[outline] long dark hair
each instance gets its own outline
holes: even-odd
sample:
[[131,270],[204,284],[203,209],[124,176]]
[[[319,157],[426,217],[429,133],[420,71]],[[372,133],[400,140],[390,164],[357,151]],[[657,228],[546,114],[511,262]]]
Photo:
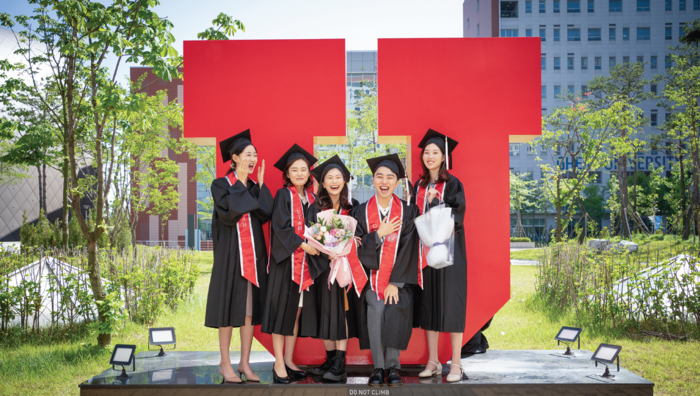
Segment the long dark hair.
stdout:
[[[333,203],[329,193],[322,185],[322,183],[329,171],[333,169],[339,169],[336,167],[327,166],[319,182],[319,189],[315,203],[318,209],[323,210],[334,209]],[[339,198],[339,204],[340,208],[348,210],[352,208],[352,205],[349,201],[349,195],[348,182],[350,181],[345,179],[345,175],[343,175],[345,182]]]
[[[425,149],[420,150],[420,161],[423,174],[420,175],[420,179],[419,183],[420,187],[426,188],[431,182],[430,177],[430,172],[425,165],[423,158],[424,153]],[[439,168],[437,182],[438,184],[449,179],[450,175],[447,171],[446,167],[447,159],[445,156],[444,148],[440,145],[436,145],[439,149],[443,155],[443,161]]]
[[235,171],[236,167],[236,163],[233,159],[233,155],[239,155],[249,146],[253,146],[257,153],[257,148],[251,143],[252,144],[236,148],[234,144],[234,147],[228,152],[231,156],[231,163],[230,168],[227,172],[226,175],[227,175]]
[[[284,187],[292,187],[295,185],[291,181],[287,175],[288,171],[292,164],[298,160],[294,160],[286,165],[283,175]],[[313,185],[313,181],[312,176],[310,172],[311,168],[309,161],[305,158],[298,158],[304,161],[307,165],[309,170],[309,176],[303,188],[307,190]]]

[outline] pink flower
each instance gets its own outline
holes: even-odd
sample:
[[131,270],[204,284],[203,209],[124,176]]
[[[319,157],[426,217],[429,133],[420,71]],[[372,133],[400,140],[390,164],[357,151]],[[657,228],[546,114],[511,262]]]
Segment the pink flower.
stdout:
[[337,230],[335,229],[331,229],[329,232],[330,235],[332,236],[336,236],[337,232]]

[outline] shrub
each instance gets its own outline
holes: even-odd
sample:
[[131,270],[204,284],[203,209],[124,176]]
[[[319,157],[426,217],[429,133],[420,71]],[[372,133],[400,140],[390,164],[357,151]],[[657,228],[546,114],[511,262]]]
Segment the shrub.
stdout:
[[531,242],[531,239],[528,237],[511,237],[510,240],[510,242]]
[[604,226],[600,232],[600,238],[605,239],[609,239],[610,237],[610,232],[608,228]]
[[663,235],[663,231],[661,229],[657,229],[654,233],[656,235]]

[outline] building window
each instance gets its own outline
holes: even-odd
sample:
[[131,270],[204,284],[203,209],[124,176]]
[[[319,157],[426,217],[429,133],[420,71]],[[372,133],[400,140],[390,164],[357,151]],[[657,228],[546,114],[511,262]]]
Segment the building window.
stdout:
[[683,11],[686,10],[686,0],[679,0],[679,10]]
[[594,0],[588,0],[587,5],[588,5],[587,9],[589,13],[593,13],[595,8],[595,4]]
[[630,57],[628,56],[623,56],[623,64],[628,64],[630,60]]
[[665,29],[665,40],[672,40],[672,26],[666,26]]
[[555,98],[559,98],[561,95],[561,86],[557,85],[555,85],[554,88],[554,94]]
[[650,116],[651,122],[651,126],[657,126],[657,122],[658,116],[657,118],[657,113],[651,113]]
[[532,37],[532,29],[526,29],[526,37]]
[[700,0],[693,0],[693,10],[700,10]]
[[637,0],[637,11],[650,11],[650,1],[648,0]]
[[479,0],[477,0],[476,3],[476,10],[479,11]]
[[622,12],[622,0],[609,0],[609,12]]
[[595,57],[594,60],[594,66],[595,70],[601,70],[602,68],[602,57]]
[[567,0],[567,12],[570,13],[579,13],[580,11],[580,0]]
[[581,40],[580,29],[567,29],[567,41],[579,41]]
[[669,55],[666,55],[665,58],[665,68],[668,69],[672,67],[672,63],[671,58]]
[[609,40],[611,41],[615,41],[616,39],[616,28],[609,28]]
[[542,28],[540,29],[539,30],[539,35],[541,39],[541,41],[546,41],[546,29]]
[[539,13],[545,13],[546,11],[545,4],[545,0],[539,0]]
[[623,28],[623,40],[625,41],[629,40],[629,28]]
[[588,66],[588,61],[587,63],[588,58],[586,57],[581,57],[581,70],[587,70]]
[[553,3],[553,12],[555,13],[559,13],[560,11],[560,1],[558,0],[554,0]]
[[546,99],[546,86],[541,86],[541,97],[542,99]]
[[616,57],[612,56],[614,57],[609,57],[609,68],[612,68],[616,66]]
[[665,0],[665,11],[672,11],[672,0]]
[[477,28],[477,37],[480,37],[480,26],[478,23]]
[[541,70],[546,70],[546,57],[542,56],[541,59]]
[[653,69],[657,69],[657,56],[651,56],[650,64],[650,68]]
[[554,57],[554,70],[560,70],[560,57]]
[[567,93],[568,95],[572,95],[573,97],[574,93],[574,85],[569,85],[567,88]]
[[518,143],[510,143],[509,146],[509,152],[511,157],[520,155],[520,144]]
[[594,29],[588,29],[588,41],[601,41],[601,29],[597,28],[592,28]]
[[553,41],[560,41],[560,29],[554,29],[553,37]]
[[588,89],[587,85],[582,85],[581,87],[581,91],[582,91],[584,95],[588,93]]
[[638,27],[637,30],[637,40],[650,40],[650,28],[646,27],[644,28]]
[[501,37],[518,37],[518,29],[501,29]]
[[650,92],[656,95],[657,93],[657,85],[655,84],[651,84],[650,87]]
[[574,70],[574,57],[568,57],[567,60],[567,70]]
[[518,18],[518,1],[500,1],[501,13],[501,18]]
[[525,2],[525,12],[528,13],[532,13],[532,1],[529,0]]
[[643,65],[644,59],[643,61],[643,56],[637,56],[637,61],[638,63],[642,63]]

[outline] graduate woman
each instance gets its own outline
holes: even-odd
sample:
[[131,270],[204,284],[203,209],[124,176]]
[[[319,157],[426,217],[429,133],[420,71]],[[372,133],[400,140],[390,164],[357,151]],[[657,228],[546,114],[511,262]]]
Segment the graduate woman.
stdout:
[[218,329],[221,358],[219,370],[225,382],[234,383],[242,382],[232,368],[229,356],[229,348],[233,327],[240,327],[241,355],[237,370],[249,381],[259,381],[259,377],[252,371],[249,362],[254,330],[254,325],[262,323],[262,304],[265,297],[267,255],[262,225],[272,217],[273,198],[263,180],[265,169],[264,160],[258,168],[256,184],[249,178],[258,163],[257,152],[251,141],[251,131],[247,130],[219,143],[223,162],[231,161],[231,167],[225,177],[214,179],[211,188],[214,205],[212,227],[214,258],[206,309],[205,326]]
[[310,167],[318,160],[295,143],[280,159],[274,166],[283,172],[284,187],[278,190],[275,197],[271,223],[270,244],[270,257],[268,269],[268,287],[265,301],[261,331],[272,334],[274,354],[276,359],[273,369],[273,380],[277,383],[287,384],[291,382],[306,379],[306,373],[298,368],[293,361],[293,356],[297,335],[308,336],[315,336],[317,330],[316,297],[309,289],[313,282],[309,273],[308,255],[318,255],[319,251],[305,242],[304,234],[306,213],[315,200],[313,193],[309,190],[313,184],[310,175]]
[[464,231],[465,196],[462,184],[457,178],[448,173],[452,153],[458,142],[430,128],[419,144],[421,159],[422,174],[420,179],[415,183],[412,200],[422,215],[432,207],[443,203],[453,210],[455,224],[454,265],[439,269],[427,266],[426,258],[421,245],[420,254],[419,286],[423,289],[416,300],[416,317],[419,322],[413,324],[426,330],[427,341],[429,350],[429,360],[424,371],[420,373],[419,377],[441,376],[442,367],[438,359],[438,345],[439,333],[444,332],[450,333],[452,348],[452,362],[447,382],[456,382],[462,379],[461,353],[462,337],[465,327],[467,284],[467,267]]
[[[317,337],[323,340],[327,359],[320,367],[314,368],[312,372],[317,375],[323,375],[324,379],[332,381],[341,381],[347,378],[345,370],[345,359],[348,337],[356,336],[354,315],[350,314],[350,329],[346,317],[346,313],[350,312],[350,307],[345,289],[340,287],[336,281],[329,287],[330,266],[331,260],[327,255],[322,253],[318,256],[309,256],[310,272],[315,282],[314,286],[317,297],[318,321],[318,330]],[[315,204],[310,206],[307,216],[307,224],[317,222],[317,213],[327,210],[333,210],[338,214],[349,215],[351,209],[359,204],[355,199],[350,200],[348,185],[351,176],[350,172],[339,157],[336,155],[312,170],[312,174],[319,184],[318,195]],[[349,262],[357,265],[357,269],[361,271],[361,265],[353,248]],[[361,272],[364,282],[360,287],[360,291],[366,282],[365,273]],[[353,289],[350,293],[357,292]]]
[[375,369],[368,382],[368,386],[383,386],[384,382],[385,370],[388,370],[386,382],[389,386],[400,386],[403,382],[398,372],[400,368],[399,356],[401,350],[407,349],[412,331],[412,286],[417,283],[418,253],[418,239],[414,221],[418,214],[416,207],[400,199],[394,193],[400,179],[406,177],[404,168],[397,154],[393,154],[366,160],[373,174],[373,183],[376,193],[369,201],[353,208],[352,215],[358,222],[355,236],[361,237],[362,243],[358,250],[358,256],[363,266],[369,271],[370,284],[364,288],[362,301],[366,309],[358,309],[358,324],[360,345],[361,349],[370,349]]

